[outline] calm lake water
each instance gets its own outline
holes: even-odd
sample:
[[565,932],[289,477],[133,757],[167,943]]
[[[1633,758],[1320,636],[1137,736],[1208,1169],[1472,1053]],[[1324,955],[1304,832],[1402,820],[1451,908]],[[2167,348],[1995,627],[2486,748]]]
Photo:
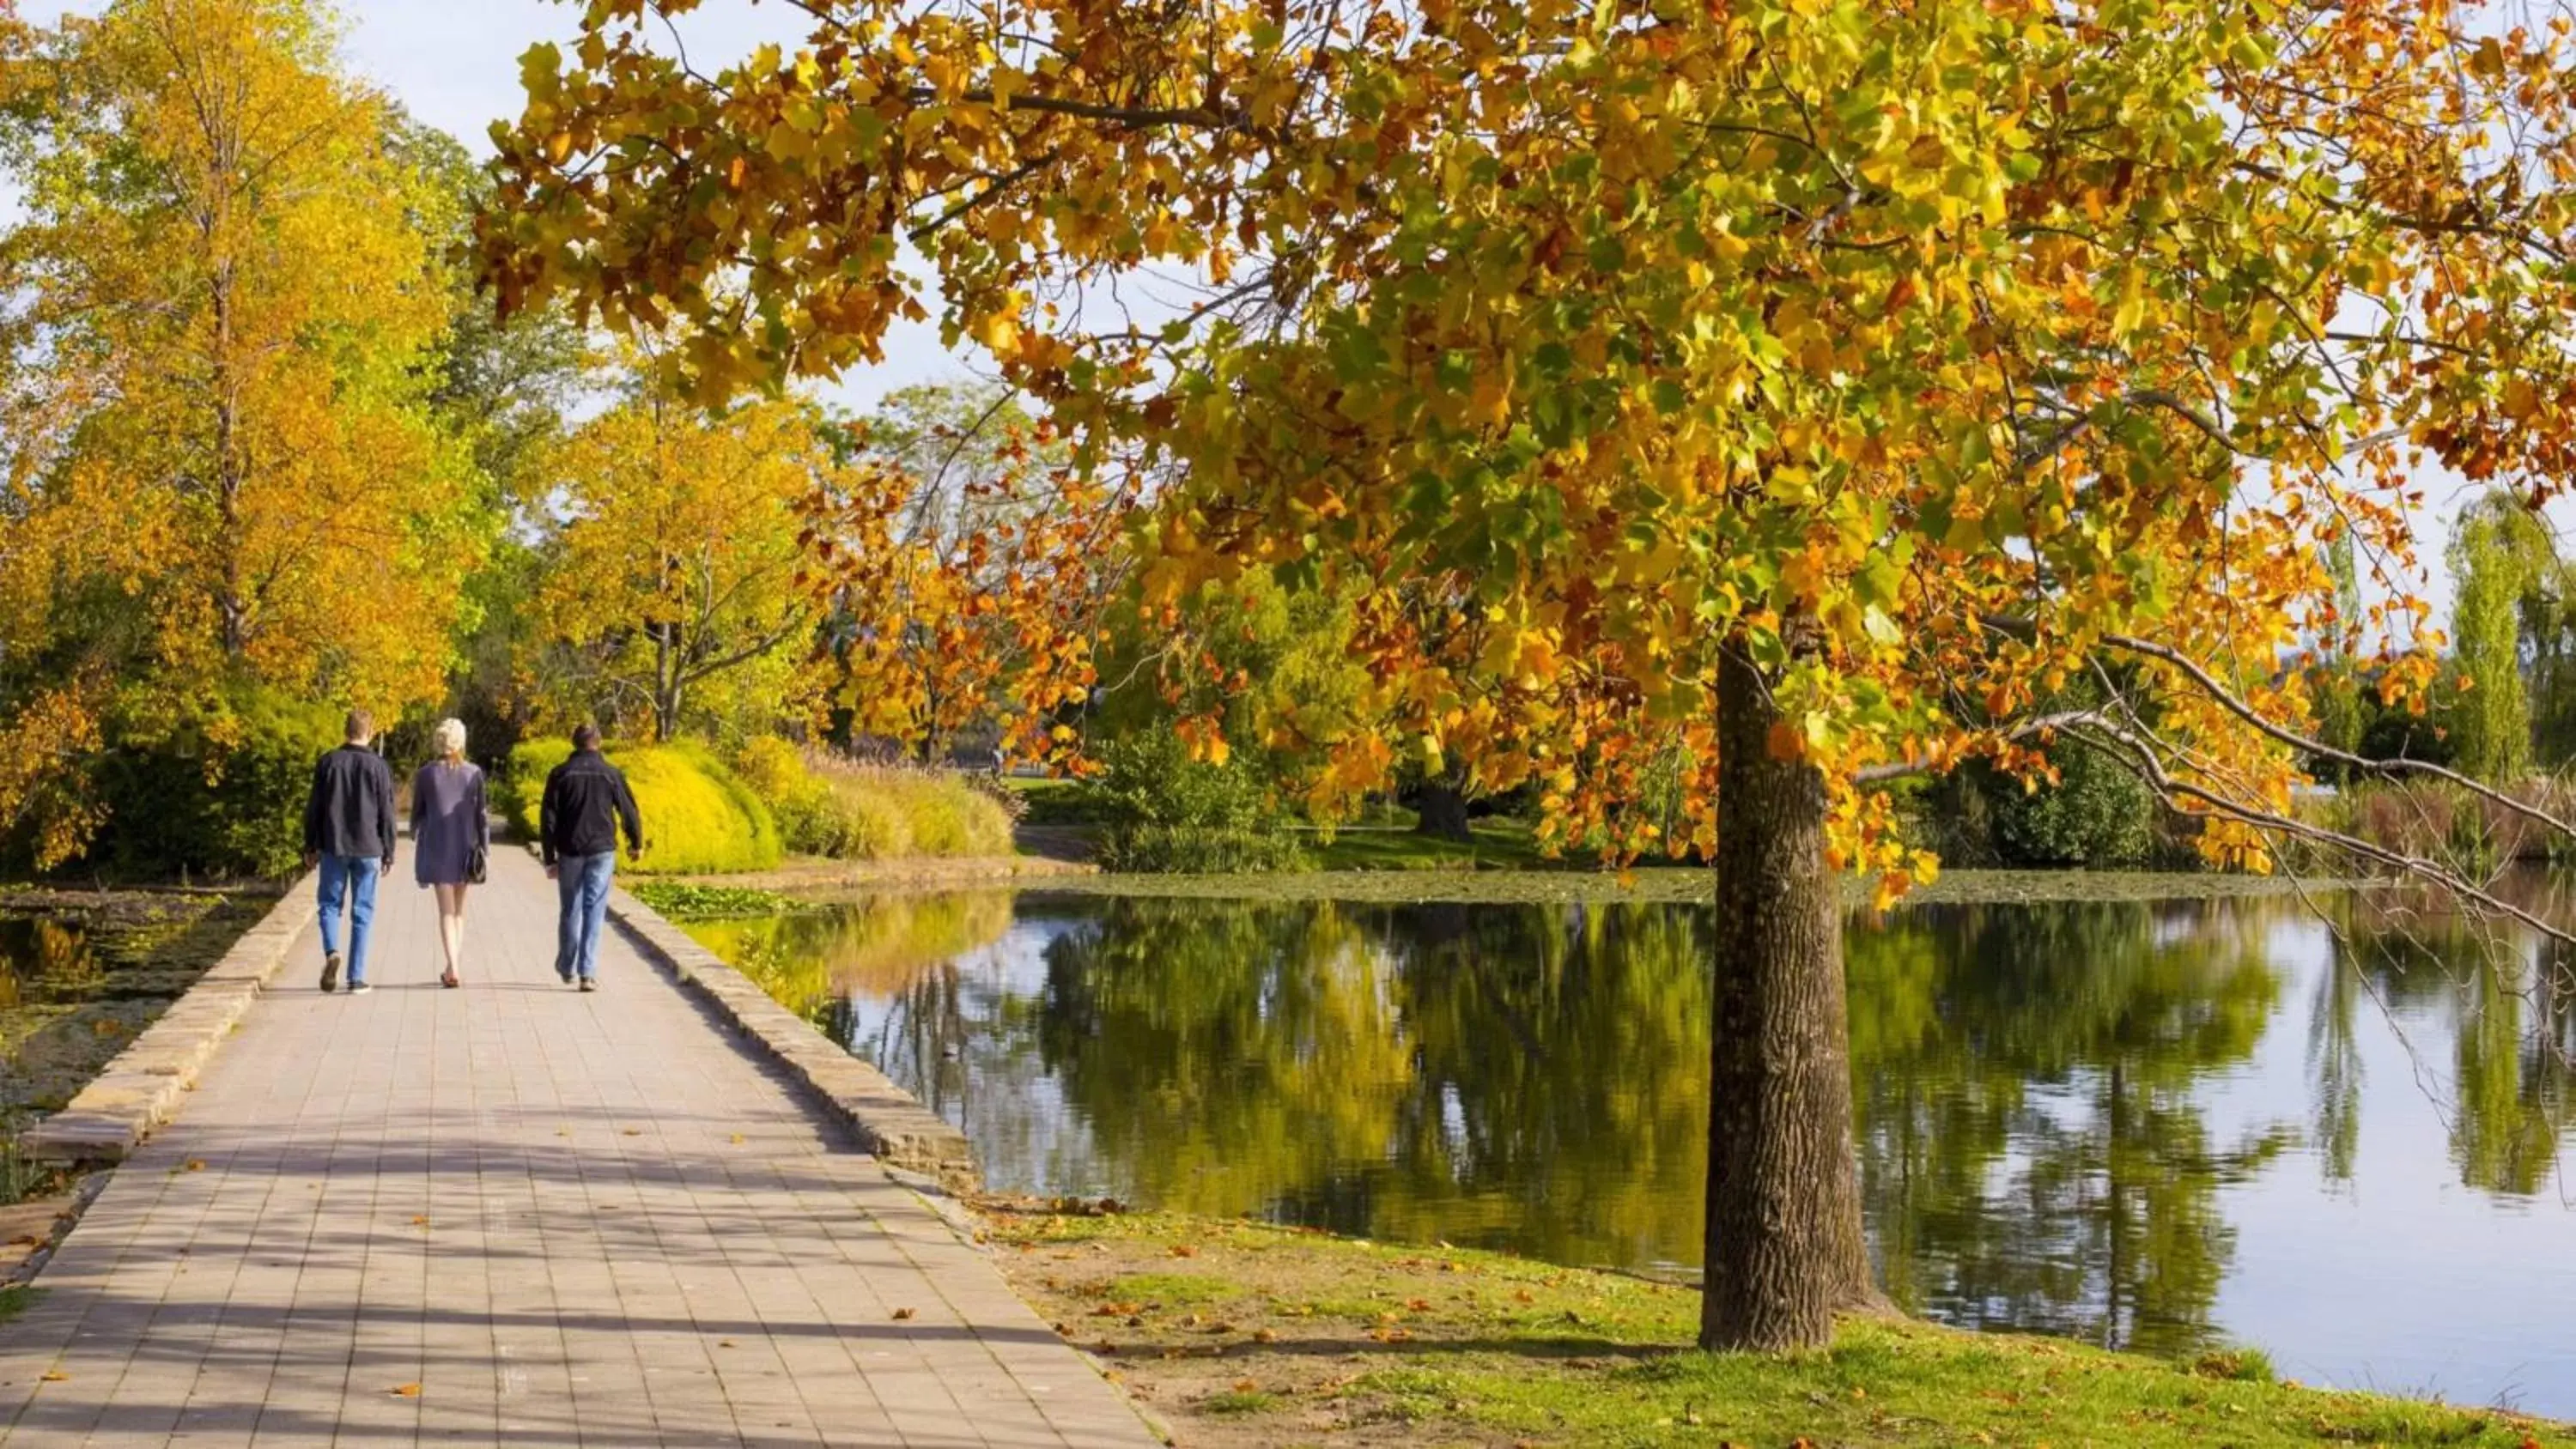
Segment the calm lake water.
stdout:
[[[2576,1416],[2576,1196],[2560,1155],[2575,1116],[2576,982],[2553,987],[2531,943],[2386,901],[2272,900],[1916,907],[1854,926],[1848,944],[1857,1125],[1869,1229],[1886,1285],[1912,1311],[1966,1326],[2039,1330],[2161,1353],[2239,1342],[2266,1348],[2286,1377]],[[884,900],[811,917],[700,926],[696,933],[968,1131],[994,1188],[1298,1222],[1382,1239],[1493,1248],[1570,1263],[1688,1271],[1698,1261],[1709,1031],[1705,907],[1670,905],[1392,906],[957,894]]]

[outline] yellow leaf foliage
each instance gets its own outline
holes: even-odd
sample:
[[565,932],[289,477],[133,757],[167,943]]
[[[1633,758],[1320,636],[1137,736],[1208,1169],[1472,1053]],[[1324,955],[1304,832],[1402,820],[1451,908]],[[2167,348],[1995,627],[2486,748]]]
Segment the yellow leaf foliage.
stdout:
[[[967,12],[837,0],[816,4],[811,67],[762,56],[707,80],[655,58],[637,5],[590,7],[591,60],[532,55],[529,115],[500,135],[502,198],[478,229],[485,272],[508,306],[564,295],[619,325],[671,323],[705,339],[682,371],[706,395],[876,359],[888,325],[922,306],[905,245],[928,257],[951,338],[978,337],[1097,470],[1131,472],[1158,488],[1146,604],[1173,608],[1210,582],[1262,571],[1360,595],[1376,689],[1318,749],[1317,799],[1383,785],[1389,761],[1432,739],[1491,788],[1544,780],[1553,837],[1675,849],[1710,838],[1714,652],[1744,650],[1797,753],[1832,784],[1835,858],[1898,889],[1931,869],[1897,844],[1877,777],[1981,757],[2031,775],[2043,725],[2113,752],[2210,820],[2205,849],[2251,866],[2300,761],[2248,714],[2303,724],[2303,693],[2268,686],[2302,640],[2407,641],[2422,623],[2408,513],[2414,468],[2433,462],[2541,501],[2576,474],[2576,197],[2565,41],[2499,24],[2475,43],[2451,0],[2282,6],[2179,0],[1657,3],[1236,1],[1172,9],[1003,3]],[[1179,270],[1206,281],[1204,298],[1140,320],[1116,306],[1049,305]],[[2346,536],[2383,586],[2367,620],[2337,620],[2323,553]],[[1694,810],[1679,830],[1616,807],[1675,767]],[[846,116],[817,148],[777,138],[778,118],[817,104]],[[2049,720],[2052,695],[2080,679],[2099,700],[2081,719]],[[564,124],[593,141],[561,160],[546,142]],[[760,305],[740,309],[712,283],[738,274]],[[2391,660],[2383,689],[2418,689],[2418,666]]]
[[[127,0],[33,35],[0,13],[0,87],[34,124],[11,160],[27,214],[0,244],[0,481],[10,493],[0,558],[0,654],[49,663],[41,678],[0,687],[7,731],[42,735],[38,759],[95,746],[101,711],[144,729],[175,700],[238,679],[339,696],[389,714],[441,693],[461,580],[481,557],[489,516],[430,422],[425,365],[446,324],[446,293],[421,220],[450,206],[387,145],[393,119],[380,100],[337,73],[332,34],[306,6],[246,0]],[[76,852],[98,820],[86,804],[0,779],[0,816],[36,815],[44,858]]]

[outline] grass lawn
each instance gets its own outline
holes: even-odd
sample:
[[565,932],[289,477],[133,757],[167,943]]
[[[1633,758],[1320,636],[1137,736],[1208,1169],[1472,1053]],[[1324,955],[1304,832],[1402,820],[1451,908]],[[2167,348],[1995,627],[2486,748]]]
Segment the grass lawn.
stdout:
[[2052,1339],[1973,1334],[1904,1321],[1850,1320],[1832,1350],[1783,1360],[1686,1351],[1697,1321],[1694,1292],[1637,1279],[1467,1252],[1400,1249],[1251,1224],[1157,1215],[1058,1213],[1043,1205],[986,1202],[978,1208],[1011,1282],[1067,1338],[1099,1357],[1118,1381],[1188,1449],[1290,1449],[1294,1446],[1735,1446],[1739,1449],[1846,1446],[2138,1446],[2428,1445],[2555,1449],[2576,1445],[2567,1427],[2508,1414],[2271,1383],[2260,1353],[2219,1353],[2189,1364],[2112,1354]]
[[1408,826],[1352,826],[1338,829],[1327,844],[1318,834],[1310,846],[1320,869],[1331,871],[1508,869],[1513,870],[1594,869],[1589,862],[1543,859],[1531,827],[1517,822],[1481,821],[1474,824],[1471,840],[1462,842],[1418,834]]

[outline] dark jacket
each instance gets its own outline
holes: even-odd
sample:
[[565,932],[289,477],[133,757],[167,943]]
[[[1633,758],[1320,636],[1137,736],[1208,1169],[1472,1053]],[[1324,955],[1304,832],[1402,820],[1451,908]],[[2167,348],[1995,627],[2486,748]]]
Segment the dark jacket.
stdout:
[[394,861],[397,836],[394,805],[395,790],[389,768],[382,758],[362,745],[346,744],[324,755],[317,765],[304,817],[304,849],[307,854],[353,858],[378,857],[388,869]]
[[623,775],[596,750],[578,752],[550,773],[542,794],[539,833],[543,859],[549,866],[566,856],[588,856],[614,852],[620,825],[631,850],[641,850],[643,837],[639,811]]

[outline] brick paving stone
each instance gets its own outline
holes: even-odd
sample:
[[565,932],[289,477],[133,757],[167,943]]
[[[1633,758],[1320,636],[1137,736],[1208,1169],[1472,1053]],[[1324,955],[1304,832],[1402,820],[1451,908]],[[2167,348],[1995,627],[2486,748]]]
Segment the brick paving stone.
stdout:
[[581,996],[553,977],[553,890],[530,859],[505,850],[470,905],[466,989],[441,990],[434,907],[401,865],[380,895],[367,998],[320,994],[310,931],[165,1128],[117,1171],[40,1278],[38,1301],[0,1331],[0,1445],[402,1446],[419,1444],[864,1446],[881,1449],[1142,1449],[1157,1442],[1121,1397],[1014,1296],[982,1254],[812,1112],[781,1075],[719,1029],[716,1016],[614,935],[603,946],[601,991]]

